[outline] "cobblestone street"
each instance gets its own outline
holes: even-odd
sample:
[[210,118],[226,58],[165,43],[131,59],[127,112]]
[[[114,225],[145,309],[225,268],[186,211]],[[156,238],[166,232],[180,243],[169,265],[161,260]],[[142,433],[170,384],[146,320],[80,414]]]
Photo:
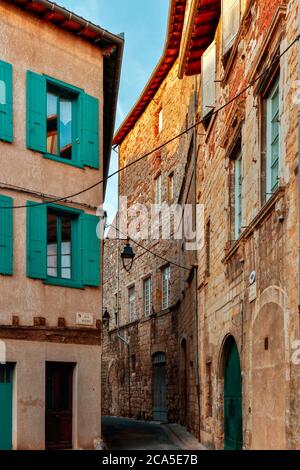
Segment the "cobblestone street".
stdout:
[[192,435],[187,432],[184,428],[178,425],[166,424],[162,424],[155,422],[136,421],[131,419],[112,417],[103,417],[102,422],[103,438],[106,445],[109,450],[195,450],[203,450],[203,448]]

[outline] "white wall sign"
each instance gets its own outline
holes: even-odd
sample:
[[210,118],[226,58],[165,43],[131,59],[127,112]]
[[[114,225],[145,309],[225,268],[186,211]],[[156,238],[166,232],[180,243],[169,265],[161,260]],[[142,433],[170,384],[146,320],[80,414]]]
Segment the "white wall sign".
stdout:
[[76,318],[76,324],[78,325],[89,326],[93,326],[94,322],[94,318],[92,314],[86,313],[77,313]]
[[248,294],[249,300],[250,303],[254,301],[255,299],[256,301],[257,295],[257,289],[256,282],[252,284],[249,288]]

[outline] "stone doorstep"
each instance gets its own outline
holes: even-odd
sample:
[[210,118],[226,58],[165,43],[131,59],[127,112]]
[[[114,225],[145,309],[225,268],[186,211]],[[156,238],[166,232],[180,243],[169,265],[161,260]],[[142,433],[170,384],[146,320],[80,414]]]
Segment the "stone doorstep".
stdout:
[[163,428],[173,442],[173,443],[177,445],[185,450],[209,450],[205,446],[198,442],[198,440],[182,426],[178,424],[171,424],[161,423],[162,428]]

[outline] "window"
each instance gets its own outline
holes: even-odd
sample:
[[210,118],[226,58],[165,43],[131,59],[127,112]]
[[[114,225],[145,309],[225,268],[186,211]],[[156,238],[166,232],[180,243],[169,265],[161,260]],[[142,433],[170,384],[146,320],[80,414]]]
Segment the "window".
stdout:
[[162,269],[162,308],[163,310],[168,308],[169,306],[170,283],[170,266],[168,266]]
[[277,78],[269,93],[266,98],[266,192],[267,199],[274,193],[279,186],[280,149],[280,99],[279,78]]
[[168,177],[168,199],[169,203],[175,202],[174,201],[174,173],[171,173]]
[[157,205],[161,205],[162,201],[162,178],[161,174],[157,176],[155,180],[155,202]]
[[43,153],[46,158],[82,167],[84,165],[99,169],[99,104],[98,99],[88,95],[80,89],[46,76],[28,72],[27,77],[27,147],[32,150]]
[[151,314],[152,307],[151,290],[152,286],[151,285],[151,279],[150,277],[146,279],[145,279],[143,285],[144,283],[144,290],[143,288],[144,296],[144,315],[146,316],[150,316]]
[[223,55],[225,55],[231,48],[238,33],[240,26],[241,13],[241,9],[240,0],[222,0],[222,22],[223,44]]
[[210,220],[209,220],[206,225],[205,230],[205,250],[206,254],[205,259],[205,272],[208,277],[210,274],[210,246],[211,242],[210,237]]
[[163,109],[161,109],[158,114],[158,133],[161,133],[163,129]]
[[76,102],[76,97],[52,89],[48,86],[47,97],[47,153],[64,159],[71,160],[74,158],[73,140],[73,128],[74,114]]
[[73,219],[69,215],[57,214],[50,211],[48,212],[47,235],[47,276],[62,279],[72,279],[73,275],[72,264],[72,231],[74,228]]
[[230,200],[231,222],[231,236],[233,240],[237,240],[241,234],[242,220],[242,184],[243,180],[242,173],[242,157],[241,150],[239,150],[236,158],[231,160],[231,172],[230,195]]
[[12,210],[13,202],[13,198],[1,195],[0,196],[0,274],[7,275],[13,275],[13,208]]
[[54,204],[42,205],[28,201],[27,206],[27,276],[36,279],[42,279],[48,284],[53,284],[67,287],[100,286],[100,242],[97,235],[97,226],[99,222],[99,217],[71,208]]
[[13,100],[12,65],[5,62],[0,61],[0,139],[7,142],[13,142]]
[[128,289],[129,308],[129,317],[131,322],[136,320],[136,316],[135,301],[135,287],[133,286]]
[[132,355],[131,356],[131,372],[134,373],[136,372],[136,355],[134,354]]
[[211,114],[215,106],[216,96],[216,44],[214,40],[211,45],[207,48],[202,57],[202,117],[206,117]]

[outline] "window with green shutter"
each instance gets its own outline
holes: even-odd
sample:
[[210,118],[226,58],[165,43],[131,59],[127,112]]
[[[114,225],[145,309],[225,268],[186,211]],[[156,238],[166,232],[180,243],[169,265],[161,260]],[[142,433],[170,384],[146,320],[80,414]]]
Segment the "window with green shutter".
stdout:
[[280,152],[280,109],[279,78],[277,78],[268,95],[266,98],[266,192],[267,199],[278,189],[279,185]]
[[100,241],[97,234],[97,230],[99,222],[99,217],[93,215],[87,214],[81,214],[82,228],[82,242],[83,264],[83,284],[91,286],[100,286]]
[[13,83],[12,68],[11,64],[1,61],[0,62],[0,139],[7,142],[13,142]]
[[41,279],[46,279],[47,274],[46,269],[47,243],[47,206],[28,201],[27,204],[27,276],[32,278]]
[[13,275],[13,208],[12,210],[13,202],[13,198],[1,195],[0,196],[0,274],[7,275]]
[[46,76],[28,72],[27,77],[27,148],[43,153],[46,158],[80,167],[87,166],[94,168],[99,168],[99,100],[88,95],[81,89]]
[[27,217],[27,273],[29,277],[42,279],[48,284],[59,285],[67,287],[83,288],[84,285],[95,286],[100,286],[100,241],[97,234],[98,217],[84,213],[79,210],[55,204],[41,205],[29,202]]

